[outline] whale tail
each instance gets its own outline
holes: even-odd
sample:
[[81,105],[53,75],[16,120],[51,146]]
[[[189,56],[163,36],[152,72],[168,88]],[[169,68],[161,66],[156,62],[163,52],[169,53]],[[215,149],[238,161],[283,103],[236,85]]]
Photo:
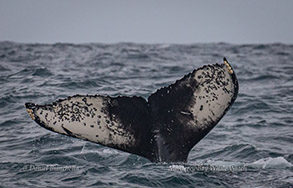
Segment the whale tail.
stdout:
[[199,142],[222,118],[236,99],[238,92],[238,82],[234,71],[228,62],[224,57],[224,63],[204,66],[195,70],[169,86],[160,89],[149,96],[147,100],[141,97],[134,96],[132,97],[121,96],[115,97],[95,95],[77,95],[45,105],[39,105],[31,103],[26,103],[25,105],[31,118],[43,127],[57,133],[79,138],[124,151],[145,157],[151,161],[160,162],[170,162],[187,161],[188,154],[195,144]]

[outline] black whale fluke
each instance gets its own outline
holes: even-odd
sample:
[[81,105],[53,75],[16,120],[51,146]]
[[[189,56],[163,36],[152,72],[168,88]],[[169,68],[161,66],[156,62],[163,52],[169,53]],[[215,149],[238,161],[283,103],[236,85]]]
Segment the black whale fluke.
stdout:
[[134,96],[132,97],[120,96],[116,97],[96,95],[77,95],[59,100],[51,104],[43,105],[39,105],[31,103],[26,103],[25,106],[31,118],[43,127],[54,132],[86,140],[145,157],[154,162],[172,162],[187,161],[188,154],[195,144],[199,142],[221,119],[232,105],[236,98],[238,93],[238,82],[234,71],[228,61],[224,57],[224,63],[220,64],[206,65],[193,71],[174,83],[158,90],[149,96],[147,100],[141,97]]

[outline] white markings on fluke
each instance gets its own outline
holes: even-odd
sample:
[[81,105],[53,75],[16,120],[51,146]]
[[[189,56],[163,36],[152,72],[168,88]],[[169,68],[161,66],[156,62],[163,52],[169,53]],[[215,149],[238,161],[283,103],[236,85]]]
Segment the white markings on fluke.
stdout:
[[37,105],[33,103],[26,103],[25,105],[31,118],[43,127],[57,133],[79,138],[142,156],[156,162],[167,162],[186,161],[190,150],[198,142],[216,125],[225,114],[236,99],[238,92],[238,82],[234,71],[228,62],[224,57],[224,64],[207,65],[195,70],[169,86],[159,89],[149,97],[147,101],[141,97],[127,97],[123,96],[115,97],[95,95],[78,95],[66,98],[47,105]]

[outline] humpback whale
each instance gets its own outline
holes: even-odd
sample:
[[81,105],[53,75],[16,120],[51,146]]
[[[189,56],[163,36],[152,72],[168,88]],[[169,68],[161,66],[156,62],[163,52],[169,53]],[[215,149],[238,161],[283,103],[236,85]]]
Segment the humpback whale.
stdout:
[[238,92],[238,81],[234,71],[225,57],[223,64],[205,65],[193,71],[171,85],[158,89],[146,99],[138,96],[117,96],[117,97],[97,95],[79,95],[71,96],[65,99],[60,99],[50,104],[40,105],[32,103],[26,103],[25,106],[30,117],[41,126],[51,131],[89,141],[144,157],[153,162],[186,162],[190,151],[201,139],[210,132],[226,113],[236,99]]

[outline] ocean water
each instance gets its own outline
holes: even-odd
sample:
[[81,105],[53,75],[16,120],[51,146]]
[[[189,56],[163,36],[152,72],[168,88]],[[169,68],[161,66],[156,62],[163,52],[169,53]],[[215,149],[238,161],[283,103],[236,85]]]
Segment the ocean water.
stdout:
[[[129,43],[107,44],[25,44],[9,42],[0,42],[0,187],[199,187],[293,187],[293,45],[278,44],[242,45],[235,45],[223,43],[182,45],[176,44],[137,44]],[[238,98],[230,110],[213,130],[193,148],[189,155],[187,163],[152,163],[144,158],[96,144],[57,134],[44,129],[31,120],[24,107],[24,102],[32,102],[41,104],[53,102],[58,99],[77,94],[101,94],[114,96],[121,95],[138,95],[146,98],[158,88],[169,85],[193,70],[205,64],[221,63],[224,56],[230,61],[237,75],[240,87]]]

